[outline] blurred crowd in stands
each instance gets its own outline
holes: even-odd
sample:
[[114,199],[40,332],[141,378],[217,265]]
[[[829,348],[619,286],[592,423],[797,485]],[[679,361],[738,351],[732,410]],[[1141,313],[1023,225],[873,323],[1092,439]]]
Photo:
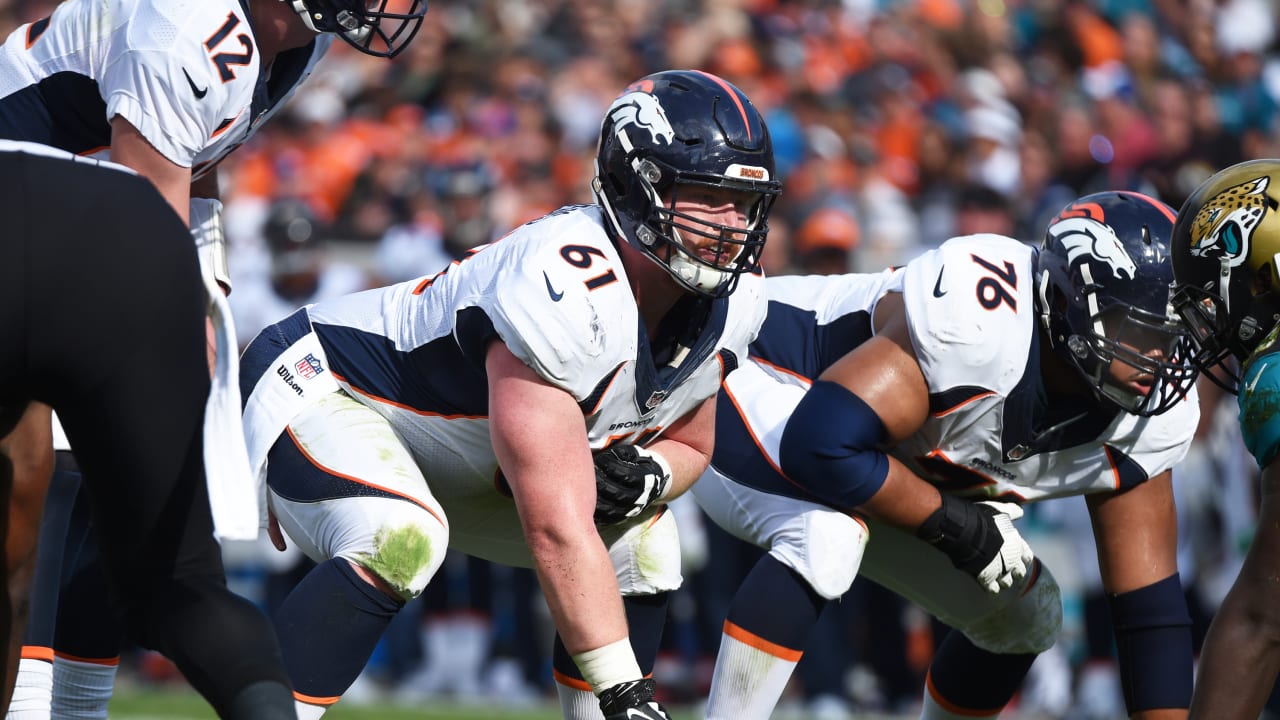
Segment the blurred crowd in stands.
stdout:
[[[220,168],[235,291],[230,297],[242,342],[302,303],[435,272],[468,249],[565,203],[587,203],[600,116],[626,82],[655,70],[688,67],[717,73],[743,88],[767,117],[785,190],[772,218],[764,266],[768,273],[873,271],[897,263],[954,235],[990,230],[1037,243],[1050,216],[1079,194],[1105,189],[1142,190],[1177,208],[1203,178],[1240,159],[1280,156],[1280,45],[1276,37],[1277,5],[1269,0],[433,0],[418,39],[393,63],[366,57],[339,43],[287,109]],[[528,573],[454,557],[421,602],[424,611],[389,636],[370,670],[370,686],[405,697],[535,700],[549,691],[546,624]],[[918,699],[924,668],[940,628],[889,595],[860,582],[828,615],[803,663],[795,695],[813,717],[841,718],[855,708],[909,709]],[[1122,716],[1095,567],[1067,500],[1024,520],[1035,546],[1053,563],[1069,604],[1063,643],[1041,661],[1023,697],[1024,713],[1082,719]],[[1184,517],[1182,577],[1204,623],[1231,582],[1252,528],[1252,465],[1234,435],[1233,406],[1207,393],[1199,444],[1175,480]],[[695,507],[683,509],[688,581],[672,607],[666,687],[690,700],[704,692],[727,597],[757,552],[701,522]],[[247,592],[269,604],[297,559],[232,547]],[[0,0],[0,30],[48,14],[52,0]]]

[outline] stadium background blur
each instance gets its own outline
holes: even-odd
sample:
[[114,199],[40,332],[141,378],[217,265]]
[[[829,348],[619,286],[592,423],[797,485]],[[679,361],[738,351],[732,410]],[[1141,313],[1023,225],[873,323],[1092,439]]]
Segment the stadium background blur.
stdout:
[[[435,272],[462,252],[563,204],[588,202],[599,117],[626,81],[663,68],[691,67],[722,75],[751,96],[769,122],[785,192],[773,215],[764,265],[769,273],[872,271],[897,263],[954,235],[991,230],[1037,243],[1049,216],[1078,195],[1105,189],[1142,190],[1177,208],[1203,178],[1240,159],[1280,156],[1280,49],[1275,36],[1276,3],[1262,0],[433,0],[421,33],[403,56],[388,64],[338,44],[290,105],[220,169],[235,292],[230,297],[242,343],[302,303]],[[550,699],[549,622],[530,573],[452,556],[415,611],[403,613],[346,703],[449,700],[479,705],[538,706]],[[814,635],[785,716],[841,719],[853,711],[912,712],[933,643],[945,629],[874,586],[859,582]],[[1082,719],[1123,717],[1093,549],[1079,498],[1037,506],[1020,525],[1063,584],[1067,618],[1061,642],[1037,663],[1015,716]],[[1235,573],[1252,532],[1254,469],[1235,434],[1234,404],[1209,391],[1196,448],[1174,475],[1181,516],[1181,573],[1197,617],[1197,641]],[[705,690],[727,600],[757,553],[702,521],[697,507],[677,502],[686,549],[686,585],[674,600],[658,675],[670,702],[695,704]],[[265,543],[227,546],[233,585],[272,609],[305,565],[297,555],[276,553]],[[0,0],[0,31],[50,13],[52,0]],[[158,658],[137,653],[128,659],[122,683],[160,683],[174,675]]]

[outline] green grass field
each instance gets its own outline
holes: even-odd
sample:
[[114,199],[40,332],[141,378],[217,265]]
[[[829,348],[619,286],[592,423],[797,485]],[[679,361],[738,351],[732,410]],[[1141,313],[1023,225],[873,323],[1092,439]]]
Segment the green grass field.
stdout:
[[[340,704],[324,716],[328,720],[484,720],[560,720],[559,709],[548,704],[544,708],[512,710],[503,708],[462,706],[433,703],[417,706],[383,704],[373,705]],[[170,689],[135,688],[119,688],[114,696],[109,709],[110,720],[216,720],[216,716],[197,694],[184,688]]]
[[[324,716],[326,720],[562,720],[558,705],[550,700],[537,708],[517,709],[488,706],[460,705],[434,701],[416,705],[384,703],[370,704],[340,703]],[[216,720],[216,716],[200,697],[184,685],[155,686],[135,684],[126,681],[117,687],[109,708],[109,720]],[[914,720],[918,715],[914,713],[895,715],[872,713],[857,713],[858,720]],[[775,720],[810,720],[799,708],[793,706],[781,709],[774,715]],[[694,707],[668,707],[674,720],[695,720],[699,717]],[[1008,714],[1009,720],[1018,720],[1018,713]]]
[[[324,716],[326,720],[562,720],[558,706],[550,702],[535,709],[516,709],[455,705],[433,702],[416,706],[385,704],[363,705],[340,703]],[[182,687],[156,688],[137,686],[117,688],[109,709],[109,720],[216,720],[215,714],[194,692]],[[858,720],[913,720],[917,715],[860,714]],[[696,714],[693,708],[668,708],[675,720],[695,720]],[[801,713],[781,711],[774,717],[778,720],[809,720]]]

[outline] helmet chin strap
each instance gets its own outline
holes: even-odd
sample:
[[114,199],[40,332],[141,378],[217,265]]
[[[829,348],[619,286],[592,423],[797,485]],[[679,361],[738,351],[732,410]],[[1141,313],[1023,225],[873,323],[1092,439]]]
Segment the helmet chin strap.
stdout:
[[675,247],[669,247],[670,258],[668,262],[671,272],[680,279],[692,286],[707,292],[714,291],[730,278],[730,274],[702,263],[697,262],[688,257],[684,250],[685,246],[678,229],[672,227],[672,234]]
[[673,256],[669,263],[672,273],[685,282],[701,290],[709,292],[713,291],[729,279],[728,273],[693,261],[678,251],[673,251]]

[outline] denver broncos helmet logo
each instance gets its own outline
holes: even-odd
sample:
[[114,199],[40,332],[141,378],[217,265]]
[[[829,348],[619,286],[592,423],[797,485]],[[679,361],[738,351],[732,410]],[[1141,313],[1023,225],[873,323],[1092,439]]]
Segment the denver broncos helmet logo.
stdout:
[[1062,244],[1067,254],[1068,263],[1074,267],[1078,258],[1082,256],[1105,263],[1109,266],[1114,277],[1118,278],[1135,279],[1137,266],[1111,227],[1091,217],[1081,216],[1073,216],[1060,219],[1048,228],[1048,234],[1053,240]]
[[1249,255],[1255,229],[1260,225],[1269,209],[1265,192],[1271,179],[1264,175],[1225,189],[1205,202],[1192,221],[1190,249],[1192,256],[1218,259],[1226,258],[1230,267],[1235,267],[1243,263]]
[[617,98],[612,104],[607,115],[613,121],[615,132],[621,138],[625,138],[624,129],[633,125],[649,132],[654,144],[670,144],[674,142],[675,132],[664,110],[656,97],[648,93],[639,91],[630,91]]

